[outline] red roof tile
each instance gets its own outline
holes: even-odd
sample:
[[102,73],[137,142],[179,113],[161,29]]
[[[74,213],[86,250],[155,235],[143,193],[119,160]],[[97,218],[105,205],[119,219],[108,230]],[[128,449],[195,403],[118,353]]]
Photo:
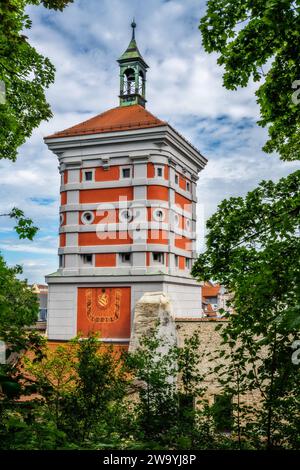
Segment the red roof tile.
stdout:
[[118,131],[148,128],[165,125],[167,123],[159,119],[153,115],[143,107],[140,105],[130,105],[132,106],[117,107],[109,110],[90,119],[69,128],[46,137],[47,139],[74,136],[86,135]]
[[221,286],[219,284],[213,285],[210,283],[205,283],[202,287],[202,296],[203,298],[208,297],[215,297],[219,295],[220,289]]

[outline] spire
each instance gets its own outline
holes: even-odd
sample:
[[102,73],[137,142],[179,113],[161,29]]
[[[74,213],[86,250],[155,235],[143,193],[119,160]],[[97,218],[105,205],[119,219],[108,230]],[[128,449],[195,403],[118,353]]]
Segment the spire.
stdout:
[[132,30],[132,40],[135,40],[135,29],[137,25],[136,25],[134,17],[133,20],[131,24]]
[[118,60],[120,67],[120,106],[126,106],[136,104],[140,104],[144,107],[146,102],[145,96],[146,72],[148,66],[144,60],[137,46],[135,35],[136,23],[134,18],[131,24],[132,32],[131,40],[126,50]]
[[136,40],[135,37],[135,30],[137,26],[137,25],[134,19],[133,20],[131,24],[132,30],[132,37],[130,42],[126,50],[121,56],[118,60],[118,62],[125,60],[136,59],[140,59],[144,64],[148,69],[148,67],[141,54],[137,46]]

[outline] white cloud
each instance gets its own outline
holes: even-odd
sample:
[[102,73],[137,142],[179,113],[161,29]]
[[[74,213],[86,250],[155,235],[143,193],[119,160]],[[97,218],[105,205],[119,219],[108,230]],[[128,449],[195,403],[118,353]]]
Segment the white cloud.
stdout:
[[29,283],[37,283],[35,282],[44,283],[45,272],[49,274],[57,271],[57,262],[50,258],[45,258],[39,257],[37,261],[34,261],[26,259],[20,259],[19,264],[23,267],[23,272],[20,278],[27,279]]
[[57,249],[53,248],[41,247],[37,247],[33,245],[28,245],[24,243],[19,245],[17,244],[10,244],[0,243],[0,250],[4,250],[8,252],[19,252],[24,253],[45,254],[56,254],[57,250]]

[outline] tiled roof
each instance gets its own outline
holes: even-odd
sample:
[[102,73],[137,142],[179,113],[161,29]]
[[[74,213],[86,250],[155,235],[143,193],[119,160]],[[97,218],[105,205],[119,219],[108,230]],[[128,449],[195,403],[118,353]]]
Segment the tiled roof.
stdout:
[[90,119],[69,128],[46,137],[46,139],[95,134],[102,133],[120,131],[149,128],[166,125],[166,122],[159,119],[153,115],[142,106],[140,105],[130,105],[132,106],[117,107],[109,110]]
[[218,284],[214,285],[211,283],[205,283],[202,287],[202,294],[203,298],[208,297],[215,297],[219,295],[220,289],[221,286]]

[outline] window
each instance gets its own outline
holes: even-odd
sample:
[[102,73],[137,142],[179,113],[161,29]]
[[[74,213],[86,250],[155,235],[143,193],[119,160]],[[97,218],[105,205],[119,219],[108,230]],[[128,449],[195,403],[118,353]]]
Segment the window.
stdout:
[[155,209],[153,212],[153,216],[154,220],[159,222],[160,221],[164,221],[165,217],[165,212],[163,210],[159,209]]
[[175,267],[178,268],[179,264],[179,259],[178,255],[175,255]]
[[47,308],[40,308],[39,311],[38,321],[39,321],[43,322],[47,320]]
[[191,260],[188,258],[186,258],[186,268],[189,269],[191,268]]
[[59,268],[64,268],[64,255],[59,255]]
[[232,408],[232,396],[225,394],[221,394],[223,395],[218,395],[214,397],[213,413],[216,429],[220,432],[230,432],[232,428],[233,421]]
[[125,70],[124,75],[124,86],[123,93],[121,94],[130,95],[135,93],[135,72],[133,68],[129,68]]
[[163,177],[163,167],[156,167],[156,177],[161,178]]
[[177,184],[178,186],[179,182],[179,178],[178,174],[175,174],[175,184]]
[[84,174],[84,181],[92,181],[93,179],[93,171],[85,171]]
[[190,183],[188,182],[186,182],[186,191],[190,192]]
[[195,423],[194,421],[195,419],[193,411],[195,408],[195,397],[191,394],[189,394],[179,393],[178,400],[179,410],[179,414],[184,420],[185,424],[189,424],[190,426],[194,428]]
[[218,302],[218,297],[216,296],[214,297],[206,297],[205,300],[209,303],[213,304],[217,304]]
[[156,252],[154,253],[153,254],[153,261],[161,264],[164,264],[164,253]]
[[64,214],[61,213],[60,216],[60,225],[61,227],[64,223]]
[[122,209],[119,214],[119,218],[120,222],[131,222],[133,219],[133,215],[131,210],[129,209]]
[[179,218],[178,214],[175,214],[174,217],[174,221],[175,227],[179,227]]
[[82,223],[87,224],[91,224],[94,220],[94,213],[91,211],[86,211],[82,213],[81,219]]
[[121,263],[128,264],[131,262],[131,253],[121,253],[120,256]]
[[91,254],[85,254],[83,255],[82,256],[82,261],[84,265],[93,265],[93,255]]
[[130,178],[131,176],[131,168],[122,168],[122,178]]
[[138,89],[139,94],[143,95],[144,93],[144,85],[145,81],[144,79],[144,75],[142,71],[139,72],[139,77],[138,84],[139,82]]
[[187,232],[188,231],[190,231],[191,227],[191,223],[190,219],[186,219],[185,224]]

